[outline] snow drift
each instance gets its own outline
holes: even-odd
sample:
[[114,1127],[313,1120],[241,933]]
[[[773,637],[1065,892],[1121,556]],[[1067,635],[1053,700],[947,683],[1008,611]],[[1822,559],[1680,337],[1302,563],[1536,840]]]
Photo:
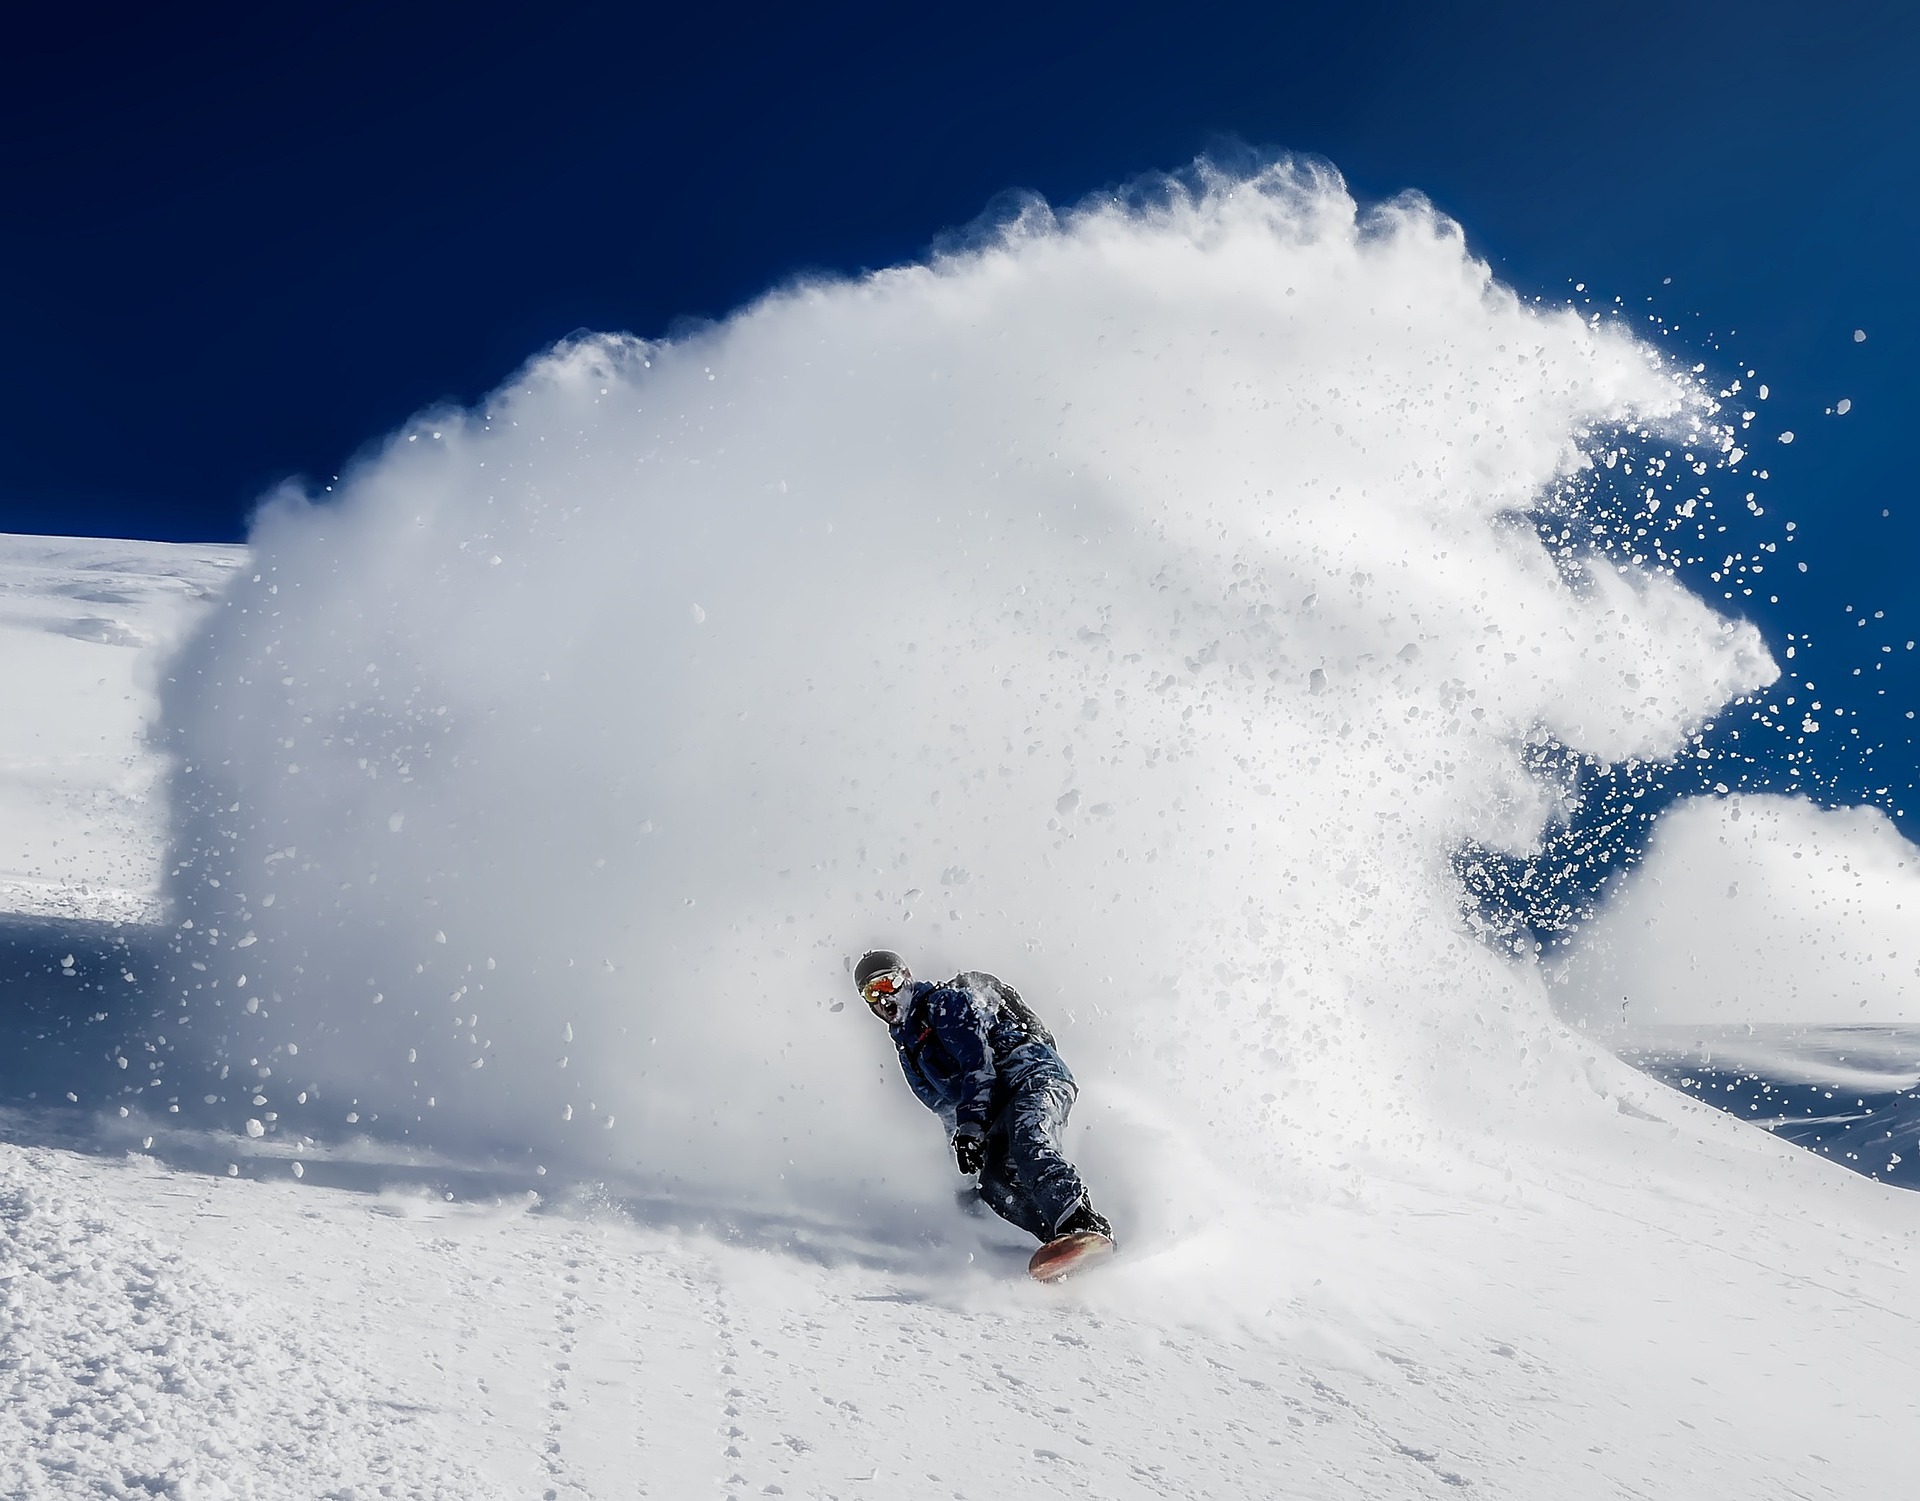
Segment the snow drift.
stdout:
[[945,1200],[938,1129],[905,1097],[883,1034],[851,998],[846,959],[875,943],[903,949],[924,976],[985,967],[1013,981],[1053,1024],[1084,1086],[1082,1149],[1106,1205],[1141,1236],[1215,1210],[1217,1170],[1243,1194],[1289,1192],[1337,1163],[1414,1164],[1491,1139],[1509,1119],[1615,1120],[1591,1082],[1594,1053],[1557,1024],[1530,954],[1501,954],[1474,936],[1451,856],[1465,839],[1525,851],[1558,805],[1525,771],[1525,746],[1553,740],[1601,758],[1672,756],[1718,706],[1774,676],[1756,632],[1719,616],[1652,566],[1634,540],[1660,497],[1587,551],[1546,552],[1525,513],[1568,503],[1594,458],[1660,450],[1706,474],[1731,444],[1695,384],[1617,328],[1523,305],[1469,254],[1458,228],[1413,198],[1362,213],[1333,175],[1286,163],[1242,180],[1202,174],[1056,214],[1040,204],[926,264],[791,288],[679,341],[581,338],[539,359],[479,408],[421,417],[325,496],[279,495],[257,517],[253,567],[174,671],[164,716],[177,763],[174,871],[182,1032],[207,1049],[206,1097],[271,1129],[359,1129],[626,1171],[752,1207],[797,1200],[879,1220]]
[[1593,1028],[1627,1036],[1648,1027],[1770,1025],[1920,1024],[1920,945],[1913,936],[1920,909],[1920,860],[1881,810],[1865,807],[1823,810],[1798,797],[1737,797],[1687,802],[1663,815],[1645,863],[1591,927],[1560,977],[1568,1011]]

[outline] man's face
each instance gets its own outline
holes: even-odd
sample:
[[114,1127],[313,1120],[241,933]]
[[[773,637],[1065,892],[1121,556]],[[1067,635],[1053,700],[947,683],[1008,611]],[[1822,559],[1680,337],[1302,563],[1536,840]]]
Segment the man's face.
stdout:
[[861,989],[862,997],[876,1016],[890,1025],[898,1019],[900,1012],[900,997],[910,983],[910,973],[904,967],[872,976]]

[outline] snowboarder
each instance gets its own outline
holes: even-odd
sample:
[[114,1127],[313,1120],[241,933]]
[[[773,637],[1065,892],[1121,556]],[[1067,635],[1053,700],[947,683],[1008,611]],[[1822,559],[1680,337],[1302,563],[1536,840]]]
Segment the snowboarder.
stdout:
[[1050,1280],[1092,1257],[1112,1253],[1111,1224],[1095,1211],[1081,1177],[1060,1150],[1060,1137],[1078,1089],[1049,1032],[1011,986],[984,972],[965,972],[939,985],[913,979],[903,958],[890,950],[865,953],[853,970],[856,987],[874,1014],[888,1024],[908,1084],[922,1103],[944,1120],[959,1172],[978,1176],[979,1196],[1000,1216],[1044,1242],[1029,1268],[1038,1279]]

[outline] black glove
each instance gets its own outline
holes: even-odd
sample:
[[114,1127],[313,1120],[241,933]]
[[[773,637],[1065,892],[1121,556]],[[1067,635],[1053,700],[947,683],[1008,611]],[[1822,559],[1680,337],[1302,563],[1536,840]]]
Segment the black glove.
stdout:
[[958,1170],[965,1175],[971,1175],[980,1171],[984,1161],[984,1140],[978,1131],[963,1130],[955,1134],[952,1144]]

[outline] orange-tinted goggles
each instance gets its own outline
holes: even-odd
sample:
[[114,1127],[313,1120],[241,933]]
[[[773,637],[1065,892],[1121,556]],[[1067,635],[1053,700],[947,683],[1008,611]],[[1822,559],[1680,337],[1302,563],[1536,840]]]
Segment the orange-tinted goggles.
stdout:
[[899,993],[907,983],[907,978],[902,972],[895,970],[871,977],[861,988],[862,995],[870,1006]]

